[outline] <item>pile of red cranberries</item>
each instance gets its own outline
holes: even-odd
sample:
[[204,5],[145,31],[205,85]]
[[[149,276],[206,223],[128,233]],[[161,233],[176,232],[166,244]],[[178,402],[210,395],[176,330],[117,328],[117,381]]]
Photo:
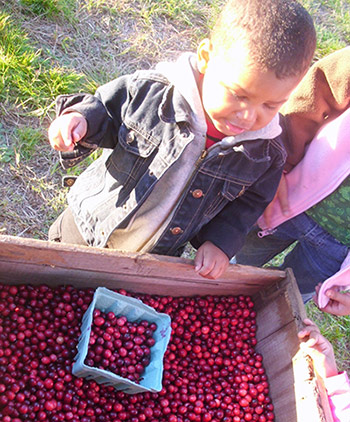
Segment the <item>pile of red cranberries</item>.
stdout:
[[126,316],[121,315],[117,317],[113,312],[105,313],[96,308],[93,313],[93,318],[90,336],[87,356],[84,363],[89,366],[98,368],[110,371],[122,377],[137,383],[142,379],[141,376],[145,368],[149,365],[151,357],[151,348],[155,343],[153,335],[157,327],[157,323],[151,323],[146,320],[135,322],[128,321]]
[[[163,388],[159,393],[142,393],[131,395],[116,390],[112,387],[100,385],[93,381],[73,376],[71,370],[80,333],[81,320],[92,299],[94,291],[90,289],[80,290],[70,286],[52,288],[45,285],[37,286],[24,285],[12,286],[0,285],[0,421],[5,422],[40,421],[49,422],[241,422],[251,421],[265,422],[274,420],[273,406],[268,395],[269,391],[266,375],[262,363],[262,356],[255,351],[256,340],[255,335],[256,330],[255,313],[252,300],[249,296],[164,297],[145,295],[133,295],[159,312],[167,313],[172,319],[172,334],[164,359]],[[134,336],[133,348],[137,350]],[[126,291],[117,292],[126,295]],[[110,348],[102,346],[104,351]]]

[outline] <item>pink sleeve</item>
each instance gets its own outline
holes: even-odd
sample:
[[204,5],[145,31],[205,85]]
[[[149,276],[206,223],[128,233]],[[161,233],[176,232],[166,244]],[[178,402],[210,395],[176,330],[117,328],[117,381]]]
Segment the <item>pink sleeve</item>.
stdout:
[[325,382],[325,386],[327,390],[330,405],[332,412],[333,417],[335,422],[350,422],[350,386],[349,379],[346,373],[343,372],[337,375],[326,379]]

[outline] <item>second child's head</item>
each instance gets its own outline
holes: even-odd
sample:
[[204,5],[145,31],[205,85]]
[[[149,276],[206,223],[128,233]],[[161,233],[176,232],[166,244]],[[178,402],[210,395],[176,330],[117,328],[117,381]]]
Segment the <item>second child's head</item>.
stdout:
[[314,54],[316,43],[316,35],[312,19],[306,10],[297,2],[293,0],[229,0],[220,15],[210,37],[202,41],[198,48],[198,67],[203,76],[200,83],[200,89],[203,106],[207,116],[218,130],[228,136],[233,136],[246,131],[254,131],[265,127],[274,117],[308,69]]

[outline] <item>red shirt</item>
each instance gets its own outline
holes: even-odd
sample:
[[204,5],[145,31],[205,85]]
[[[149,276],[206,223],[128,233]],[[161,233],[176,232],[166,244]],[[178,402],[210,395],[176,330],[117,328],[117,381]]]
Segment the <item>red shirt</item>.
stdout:
[[210,121],[206,120],[207,126],[206,148],[207,149],[213,145],[217,142],[221,141],[226,135],[217,130],[213,124]]

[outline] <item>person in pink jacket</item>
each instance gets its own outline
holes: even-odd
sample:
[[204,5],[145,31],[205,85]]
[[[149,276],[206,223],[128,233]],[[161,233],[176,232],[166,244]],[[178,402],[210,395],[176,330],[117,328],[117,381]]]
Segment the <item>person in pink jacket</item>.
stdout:
[[281,117],[282,135],[288,154],[286,169],[279,188],[279,193],[287,192],[287,201],[279,200],[274,200],[258,221],[256,226],[248,235],[244,245],[235,258],[238,264],[261,266],[292,245],[295,246],[287,251],[281,269],[292,268],[304,300],[308,300],[316,293],[316,302],[323,311],[338,315],[350,315],[350,176],[350,46],[324,57],[312,66],[286,104]]
[[324,382],[325,387],[327,391],[330,406],[334,422],[350,422],[350,385],[348,375],[344,372],[338,373],[332,345],[320,332],[315,323],[309,319],[304,320],[305,327],[297,334],[302,342],[300,346],[303,351],[310,355],[313,360],[315,369]]

